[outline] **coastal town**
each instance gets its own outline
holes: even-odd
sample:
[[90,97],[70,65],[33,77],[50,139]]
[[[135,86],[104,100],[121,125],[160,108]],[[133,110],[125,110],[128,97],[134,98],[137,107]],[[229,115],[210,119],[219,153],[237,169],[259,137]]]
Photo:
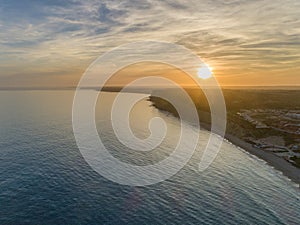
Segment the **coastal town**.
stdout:
[[300,110],[283,110],[261,109],[255,109],[251,110],[242,110],[237,113],[243,120],[251,124],[256,129],[260,130],[264,130],[268,133],[272,133],[272,135],[265,137],[245,137],[246,141],[251,143],[255,147],[263,150],[272,152],[277,155],[283,158],[293,164],[299,167],[300,153]]

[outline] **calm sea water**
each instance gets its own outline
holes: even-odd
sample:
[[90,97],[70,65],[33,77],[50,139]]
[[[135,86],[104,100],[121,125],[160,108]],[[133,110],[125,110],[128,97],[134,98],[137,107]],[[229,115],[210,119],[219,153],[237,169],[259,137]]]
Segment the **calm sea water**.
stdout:
[[[0,91],[0,224],[300,224],[300,200],[299,189],[285,177],[259,159],[228,143],[224,143],[220,153],[212,165],[206,171],[199,173],[197,168],[201,155],[201,150],[209,134],[202,130],[198,149],[189,163],[177,174],[168,180],[155,185],[144,187],[132,187],[120,185],[107,180],[92,170],[82,157],[76,145],[72,129],[72,102],[74,93],[70,91]],[[114,156],[129,162],[142,165],[157,161],[169,154],[176,145],[181,123],[176,119],[154,109],[148,101],[142,101],[132,110],[131,121],[132,128],[137,137],[146,137],[149,133],[147,125],[150,117],[157,116],[164,118],[168,125],[168,136],[158,149],[144,157],[140,154],[133,154],[118,141],[112,132],[109,121],[109,105],[115,94],[105,93],[105,104],[98,104],[96,120],[101,138]],[[196,132],[191,126],[191,132]]]

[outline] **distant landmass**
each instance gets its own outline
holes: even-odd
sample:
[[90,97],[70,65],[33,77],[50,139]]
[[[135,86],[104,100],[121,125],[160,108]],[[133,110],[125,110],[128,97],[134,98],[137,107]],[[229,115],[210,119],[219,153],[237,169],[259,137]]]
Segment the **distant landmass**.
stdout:
[[[300,86],[295,85],[293,86],[223,86],[223,89],[228,90],[260,90],[300,90]],[[35,90],[74,90],[78,87],[74,86],[70,86],[56,87],[51,86],[47,87],[36,87],[34,86],[30,87],[26,86],[22,87],[23,86],[1,87],[0,85],[0,91],[3,90]],[[155,86],[150,85],[148,86],[141,86],[131,87],[132,90],[150,91],[160,89],[174,89],[174,87],[166,86],[159,86],[155,85]],[[106,86],[101,90],[106,91],[111,91],[113,91],[111,92],[123,90],[124,86]],[[94,87],[85,87],[81,89],[83,89],[98,90],[99,92],[100,88],[96,86]],[[184,88],[191,89],[199,89],[199,87],[193,86],[187,86]]]

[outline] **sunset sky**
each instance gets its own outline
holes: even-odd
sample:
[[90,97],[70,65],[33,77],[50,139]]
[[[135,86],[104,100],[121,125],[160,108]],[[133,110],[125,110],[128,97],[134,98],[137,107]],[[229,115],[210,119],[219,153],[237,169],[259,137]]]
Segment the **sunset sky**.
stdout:
[[[75,86],[86,68],[100,55],[113,48],[126,43],[151,39],[170,42],[182,45],[192,50],[214,69],[214,74],[221,85],[300,85],[300,0],[294,0],[188,0],[127,0],[123,1],[75,0],[0,0],[0,87],[42,87]],[[121,75],[118,79],[124,79]]]

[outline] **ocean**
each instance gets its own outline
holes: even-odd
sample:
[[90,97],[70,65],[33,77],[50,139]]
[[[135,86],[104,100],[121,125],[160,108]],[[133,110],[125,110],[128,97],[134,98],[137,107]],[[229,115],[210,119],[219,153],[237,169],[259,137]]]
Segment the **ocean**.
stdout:
[[[92,169],[82,156],[76,144],[72,127],[72,105],[74,94],[72,90],[58,91],[18,91],[0,91],[0,224],[273,224],[300,224],[300,194],[298,186],[260,159],[225,141],[219,154],[210,167],[201,173],[197,167],[210,132],[195,130],[191,125],[190,132],[201,132],[199,144],[189,163],[175,175],[168,179],[159,183],[143,187],[124,186],[106,179]],[[175,118],[154,108],[146,98],[138,103],[131,112],[130,121],[133,131],[137,137],[144,138],[149,135],[148,124],[150,117],[162,117],[168,126],[167,138],[151,153],[134,153],[122,145],[114,135],[109,118],[110,113],[109,105],[117,93],[102,93],[105,103],[97,103],[96,121],[99,134],[105,145],[110,150],[112,155],[122,161],[139,165],[154,163],[168,156],[173,150],[180,131],[180,122]],[[125,95],[138,95],[131,92]],[[187,149],[190,141],[186,140]]]

